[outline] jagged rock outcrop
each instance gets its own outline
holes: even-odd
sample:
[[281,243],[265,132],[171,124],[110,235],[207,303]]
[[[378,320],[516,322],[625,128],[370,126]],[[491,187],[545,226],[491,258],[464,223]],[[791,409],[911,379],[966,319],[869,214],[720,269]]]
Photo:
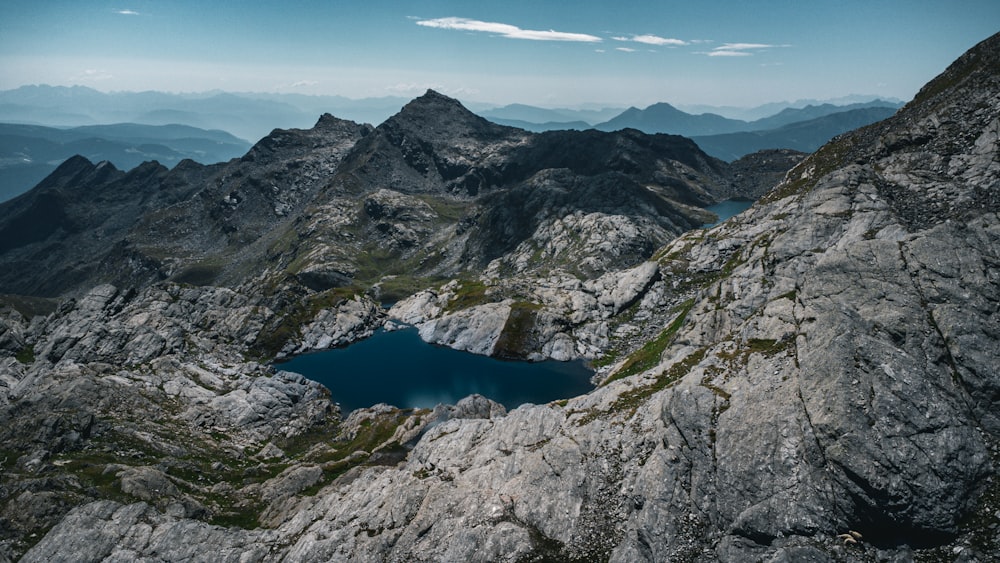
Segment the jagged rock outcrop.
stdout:
[[801,152],[789,149],[770,149],[755,152],[742,157],[732,162],[730,166],[733,190],[729,195],[730,198],[740,198],[755,201],[767,193],[774,186],[782,181],[786,173],[797,165],[808,155]]
[[[294,243],[275,249],[277,260],[313,289],[355,284],[374,286],[390,276],[427,288],[430,279],[476,273],[491,261],[524,246],[516,267],[535,269],[574,263],[586,277],[642,262],[657,248],[679,233],[703,222],[709,216],[698,208],[715,201],[730,186],[727,165],[703,154],[690,140],[670,135],[648,135],[632,130],[612,133],[571,131],[536,134],[491,123],[466,110],[459,102],[431,91],[412,102],[357,143],[330,180],[329,185],[292,229]],[[552,246],[548,255],[534,252],[539,246]],[[552,242],[554,228],[563,231],[560,240]],[[614,235],[588,245],[612,231]]]
[[[452,281],[438,289],[423,291],[395,304],[387,315],[401,322],[417,326],[423,340],[481,354],[533,360],[553,359],[563,361],[583,358],[596,359],[607,349],[613,336],[610,320],[641,300],[649,300],[663,293],[660,273],[654,262],[644,262],[633,268],[609,273],[584,282],[570,272],[554,271],[544,278],[530,280],[517,276],[505,278],[496,274],[495,264],[486,270],[489,283]],[[634,327],[617,327],[619,338]]]
[[[584,279],[562,267],[527,268],[507,277],[503,257],[479,279],[461,279],[397,304],[391,315],[407,322],[496,328],[505,317],[495,347],[601,356],[603,385],[585,396],[505,412],[472,398],[441,422],[446,410],[407,412],[382,404],[335,423],[323,390],[289,374],[276,374],[242,357],[293,315],[269,317],[252,298],[232,289],[157,287],[134,294],[103,286],[23,335],[38,350],[36,359],[17,373],[11,406],[0,411],[3,443],[17,444],[15,462],[4,461],[4,537],[53,526],[24,556],[25,561],[60,560],[67,546],[90,559],[356,560],[861,561],[928,559],[989,560],[997,551],[1000,445],[1000,346],[1000,41],[998,34],[968,52],[891,119],[836,139],[803,162],[749,211],[712,229],[690,231],[638,263]],[[284,290],[298,316],[314,319],[325,303]],[[194,304],[229,299],[238,323],[196,311]],[[431,168],[422,144],[411,155]],[[178,305],[157,295],[179,295],[191,291]],[[253,514],[252,522],[216,518]],[[140,350],[163,350],[150,360]],[[210,418],[188,417],[193,408]]]
[[89,288],[104,255],[142,214],[190,194],[195,189],[187,185],[160,186],[169,171],[155,162],[146,163],[124,173],[107,162],[94,164],[79,156],[66,161],[34,189],[4,204],[0,219],[0,253],[6,266],[0,274],[0,286],[5,293],[52,297],[82,285]]
[[334,308],[321,309],[312,320],[301,327],[301,336],[287,341],[277,356],[279,358],[311,351],[324,350],[334,347],[346,345],[372,335],[384,317],[384,311],[378,304],[368,299],[355,296],[353,298],[343,300]]

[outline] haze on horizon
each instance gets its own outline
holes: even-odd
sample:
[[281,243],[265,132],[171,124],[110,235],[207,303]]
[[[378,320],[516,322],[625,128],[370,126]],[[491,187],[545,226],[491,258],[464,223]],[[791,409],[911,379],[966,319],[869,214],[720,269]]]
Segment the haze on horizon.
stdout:
[[307,0],[295,2],[211,2],[136,0],[79,2],[71,0],[6,0],[0,8],[0,91],[31,84],[82,85],[103,91],[258,92],[339,95],[353,98],[418,95],[431,88],[466,101],[495,104],[523,103],[549,107],[578,107],[587,103],[643,107],[656,102],[747,107],[780,100],[827,99],[859,94],[906,100],[968,48],[996,32],[1000,21],[1000,1],[861,0],[796,2],[782,0],[694,2],[467,2],[455,0],[342,2]]

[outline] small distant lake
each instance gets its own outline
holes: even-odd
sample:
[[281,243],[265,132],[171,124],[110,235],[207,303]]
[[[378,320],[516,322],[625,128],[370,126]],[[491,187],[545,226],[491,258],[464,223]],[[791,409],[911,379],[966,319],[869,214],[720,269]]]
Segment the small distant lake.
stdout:
[[702,228],[710,228],[738,214],[752,206],[753,200],[735,199],[729,199],[714,205],[706,207],[705,209],[714,213],[719,217],[718,221],[702,225]]
[[414,327],[391,331],[379,330],[371,337],[342,348],[302,355],[276,365],[277,369],[299,373],[326,386],[331,392],[332,400],[339,403],[344,417],[355,409],[386,403],[402,408],[432,408],[439,403],[454,404],[462,398],[477,393],[504,405],[508,410],[526,403],[541,404],[582,394],[594,389],[589,380],[593,373],[581,362],[526,362],[504,361],[425,343]]

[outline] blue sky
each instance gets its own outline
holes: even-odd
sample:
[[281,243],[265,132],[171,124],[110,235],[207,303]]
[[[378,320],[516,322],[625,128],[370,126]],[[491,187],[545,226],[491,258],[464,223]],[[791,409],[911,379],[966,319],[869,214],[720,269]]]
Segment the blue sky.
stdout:
[[907,100],[965,50],[1000,29],[1000,0],[680,1],[511,0],[506,2],[442,0],[403,2],[372,0],[201,2],[178,0],[4,0],[0,5],[0,90],[28,84],[83,85],[102,90],[196,92],[212,90],[337,94],[350,97],[415,96],[430,87],[467,101],[567,107],[589,104],[643,107],[656,102],[744,106],[803,98],[826,99],[852,94],[871,94]]

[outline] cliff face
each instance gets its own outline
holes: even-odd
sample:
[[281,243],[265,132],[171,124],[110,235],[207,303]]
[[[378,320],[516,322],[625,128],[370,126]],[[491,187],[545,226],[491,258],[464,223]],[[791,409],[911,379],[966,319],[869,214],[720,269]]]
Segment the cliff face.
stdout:
[[[244,357],[281,316],[275,301],[240,290],[165,284],[130,293],[103,285],[44,320],[29,323],[10,311],[0,318],[4,431],[3,531],[11,554],[28,550],[23,561],[138,558],[271,561],[292,560],[866,561],[949,558],[984,562],[998,552],[1000,425],[1000,36],[991,37],[962,57],[893,118],[837,138],[802,162],[747,212],[710,230],[692,230],[643,257],[597,263],[597,253],[574,254],[573,225],[591,221],[595,232],[640,228],[624,213],[582,209],[569,185],[604,181],[571,166],[521,175],[504,191],[477,183],[478,197],[510,199],[496,210],[541,198],[570,212],[515,221],[484,211],[466,223],[455,256],[465,256],[478,233],[510,224],[508,252],[454,263],[485,263],[477,279],[458,279],[399,302],[389,315],[420,325],[422,334],[452,344],[482,345],[463,337],[492,321],[499,331],[486,352],[596,358],[604,384],[586,396],[504,412],[487,401],[473,398],[456,408],[410,413],[383,406],[358,412],[342,424],[322,389],[290,374],[274,374]],[[426,225],[425,240],[444,201],[424,183],[407,180],[408,192],[390,186],[365,195],[363,209],[374,232],[393,233],[402,254],[406,232],[377,224]],[[351,340],[383,321],[382,313],[363,298],[326,293],[283,294],[318,331]],[[471,141],[441,157],[432,135],[409,151],[411,161],[427,164],[421,180],[455,167],[468,151],[507,146],[529,151],[519,133],[474,121],[462,126]],[[406,145],[407,123],[394,123],[395,130],[369,133],[320,192],[330,206],[385,155]],[[625,188],[609,206],[628,210],[672,199],[665,181],[651,196]],[[302,236],[302,246],[283,250],[319,274],[331,275],[316,239]],[[328,238],[340,231],[314,213],[294,228]],[[591,270],[575,271],[557,256],[583,256]],[[447,202],[473,197],[464,179]],[[54,526],[32,547],[24,536]],[[376,171],[391,181],[397,164]],[[641,186],[642,166],[627,177]]]

